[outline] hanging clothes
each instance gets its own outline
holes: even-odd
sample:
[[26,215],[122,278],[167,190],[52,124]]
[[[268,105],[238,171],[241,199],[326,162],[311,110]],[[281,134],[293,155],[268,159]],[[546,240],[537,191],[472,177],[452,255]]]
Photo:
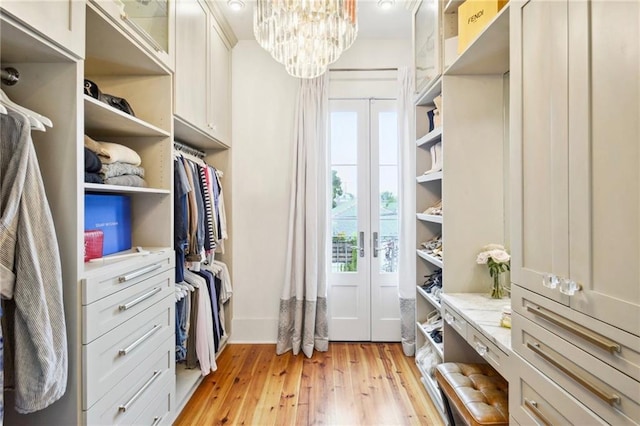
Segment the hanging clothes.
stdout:
[[14,354],[7,350],[4,355],[12,358],[14,367],[15,408],[18,413],[28,413],[43,409],[62,397],[66,389],[68,370],[67,338],[63,302],[61,265],[56,234],[32,140],[29,120],[20,114],[11,112],[6,115],[0,114],[0,244],[2,248],[0,255],[0,288],[4,299],[2,323],[12,320],[13,327],[5,327],[4,347],[12,346]]

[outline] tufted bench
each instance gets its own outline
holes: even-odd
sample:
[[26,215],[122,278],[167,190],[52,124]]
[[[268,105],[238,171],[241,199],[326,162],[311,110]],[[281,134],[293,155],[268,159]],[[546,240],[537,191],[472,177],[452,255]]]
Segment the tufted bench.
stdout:
[[508,383],[489,364],[470,364],[449,362],[440,364],[436,368],[436,379],[444,398],[451,424],[455,424],[449,404],[453,405],[467,425],[473,426],[488,425],[509,425],[508,402]]

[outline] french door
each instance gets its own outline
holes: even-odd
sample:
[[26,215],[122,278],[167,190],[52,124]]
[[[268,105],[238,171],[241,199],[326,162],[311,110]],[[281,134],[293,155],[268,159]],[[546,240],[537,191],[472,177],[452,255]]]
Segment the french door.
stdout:
[[330,100],[330,126],[329,133],[331,180],[330,220],[331,258],[328,274],[329,338],[334,341],[400,341],[400,317],[398,295],[398,198],[398,154],[396,101],[376,99],[340,100]]

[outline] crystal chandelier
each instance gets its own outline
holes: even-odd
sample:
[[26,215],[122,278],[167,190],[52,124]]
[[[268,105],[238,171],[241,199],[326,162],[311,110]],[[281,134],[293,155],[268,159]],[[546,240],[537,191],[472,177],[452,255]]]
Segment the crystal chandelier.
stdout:
[[358,29],[356,10],[356,0],[258,0],[254,12],[254,34],[259,44],[272,55],[275,60],[285,65],[287,72],[294,77],[303,78],[312,78],[323,74],[329,65],[337,60],[343,52],[351,46],[356,37]]

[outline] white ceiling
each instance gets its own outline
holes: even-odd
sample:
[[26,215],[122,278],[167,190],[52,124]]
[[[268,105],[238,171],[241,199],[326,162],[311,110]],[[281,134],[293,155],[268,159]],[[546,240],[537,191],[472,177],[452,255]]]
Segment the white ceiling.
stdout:
[[[412,15],[410,11],[405,8],[405,2],[401,0],[396,0],[395,4],[388,10],[382,10],[377,5],[377,0],[358,0],[358,23],[359,27],[358,38],[375,39],[411,39],[411,23]],[[240,11],[233,11],[227,5],[227,0],[215,0],[231,26],[238,40],[253,40],[253,18],[254,0],[245,0],[246,6]]]

